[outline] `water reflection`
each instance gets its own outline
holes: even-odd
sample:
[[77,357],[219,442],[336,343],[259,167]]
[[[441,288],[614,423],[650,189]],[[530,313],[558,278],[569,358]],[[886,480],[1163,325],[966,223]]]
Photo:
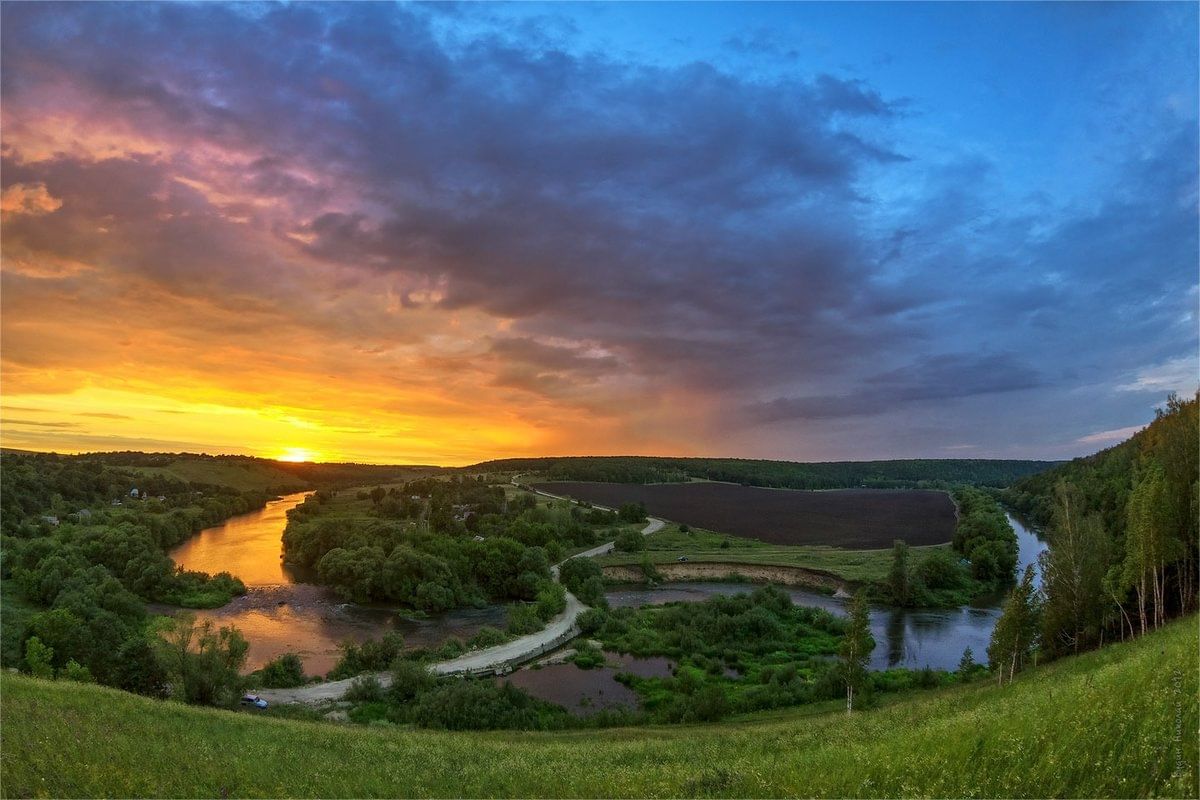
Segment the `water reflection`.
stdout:
[[[233,518],[197,534],[170,553],[171,557],[186,568],[210,572],[229,571],[242,579],[249,591],[221,608],[194,612],[199,620],[211,620],[215,625],[236,626],[250,642],[246,670],[253,670],[287,651],[300,654],[307,674],[324,674],[337,663],[340,642],[361,642],[393,631],[402,635],[408,648],[436,647],[453,637],[468,639],[485,626],[504,627],[506,610],[501,606],[462,610],[416,618],[394,608],[346,603],[328,588],[300,582],[306,575],[282,564],[282,537],[287,512],[305,499],[307,493],[297,493],[269,502],[264,509]],[[161,606],[158,611],[174,611]]]
[[[304,577],[285,567],[281,560],[281,538],[288,510],[303,501],[305,493],[298,493],[273,501],[260,511],[236,517],[196,535],[170,554],[186,568],[215,572],[226,570],[240,577],[251,590],[220,609],[197,612],[197,617],[240,628],[250,643],[247,669],[255,669],[284,652],[300,653],[309,674],[325,674],[337,661],[339,643],[347,640],[361,642],[392,630],[403,635],[408,647],[436,647],[452,637],[467,639],[484,626],[504,627],[504,606],[460,610],[419,619],[389,607],[348,604],[324,587],[298,582]],[[999,614],[999,598],[993,598],[979,606],[945,610],[906,610],[881,607],[870,610],[870,625],[877,644],[870,661],[873,669],[895,667],[955,669],[965,647],[971,647],[977,661],[985,661],[988,641]],[[658,587],[616,587],[606,594],[613,607],[632,607],[678,601],[701,601],[710,596],[753,591],[752,584],[694,582],[666,584]],[[569,664],[560,668],[515,672],[513,681],[556,684],[560,672],[568,683],[584,682],[596,690],[583,694],[600,706],[629,692],[605,672],[593,671],[605,680],[577,678],[569,671],[584,672]],[[1010,517],[1018,537],[1020,568],[1035,561],[1046,545],[1032,532]],[[846,601],[810,591],[787,589],[796,603],[825,609],[840,616],[846,614]]]
[[299,578],[292,569],[282,563],[282,533],[287,521],[287,512],[304,501],[309,493],[302,492],[284,496],[268,502],[261,510],[233,517],[221,524],[204,530],[187,540],[169,553],[171,558],[186,569],[215,573],[227,571],[240,578],[247,587],[276,586],[295,583]]
[[[876,646],[871,656],[871,668],[877,670],[893,667],[955,669],[965,648],[970,647],[977,662],[986,664],[986,649],[1000,612],[1001,597],[993,597],[975,607],[928,610],[899,609],[890,607],[873,607],[870,612],[870,624]],[[753,591],[751,584],[692,582],[666,584],[655,588],[621,587],[608,593],[609,604],[615,607],[630,607],[679,601],[696,602],[715,595],[730,595]],[[1010,519],[1018,538],[1018,568],[1022,570],[1026,564],[1035,564],[1047,545],[1011,515]],[[796,604],[824,609],[841,616],[845,616],[848,601],[806,590],[784,588]],[[1040,575],[1034,579],[1040,586]]]

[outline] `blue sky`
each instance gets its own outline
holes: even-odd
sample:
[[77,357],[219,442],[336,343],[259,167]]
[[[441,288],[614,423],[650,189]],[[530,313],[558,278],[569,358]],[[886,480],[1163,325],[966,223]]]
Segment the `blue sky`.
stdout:
[[[5,399],[9,445],[87,449],[122,447],[267,451],[290,432],[344,458],[460,462],[489,455],[644,452],[808,459],[964,456],[1065,457],[1098,450],[1147,423],[1169,392],[1197,389],[1197,5],[1180,3],[560,4],[4,5]],[[194,423],[149,438],[144,416],[98,424],[94,405],[166,406],[206,397],[181,413]],[[124,307],[141,334],[115,335],[110,314],[88,314],[72,332],[44,321],[83,294],[98,308]],[[232,413],[273,430],[254,443],[216,423]],[[135,361],[119,341],[140,342]],[[280,355],[298,345],[310,359]]]

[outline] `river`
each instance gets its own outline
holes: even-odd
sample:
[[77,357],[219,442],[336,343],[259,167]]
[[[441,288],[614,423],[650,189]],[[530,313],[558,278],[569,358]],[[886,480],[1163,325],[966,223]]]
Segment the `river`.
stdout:
[[[247,669],[255,669],[282,653],[299,653],[309,674],[325,674],[337,661],[341,641],[359,642],[393,631],[401,634],[409,647],[435,647],[452,637],[467,639],[484,626],[504,627],[505,611],[502,605],[420,617],[387,607],[344,603],[332,590],[302,581],[305,576],[282,564],[281,539],[287,512],[304,500],[304,492],[273,500],[262,510],[239,516],[197,534],[169,554],[185,568],[211,572],[228,571],[244,580],[249,592],[221,608],[196,612],[198,618],[238,627],[250,642]],[[871,627],[877,645],[872,655],[872,668],[905,667],[955,669],[965,647],[971,647],[977,661],[986,661],[986,647],[999,612],[999,597],[972,607],[943,610],[910,610],[881,607],[871,608]],[[750,591],[751,585],[732,583],[698,582],[666,584],[655,588],[613,587],[607,594],[611,606],[623,607],[679,601],[697,601],[713,595]],[[1047,545],[1017,520],[1010,516],[1019,544],[1019,570],[1035,562]],[[789,588],[795,602],[845,614],[845,602],[826,595]]]
[[309,575],[283,564],[281,539],[288,511],[303,502],[308,493],[294,493],[269,502],[263,509],[238,516],[200,532],[168,554],[184,568],[214,573],[226,570],[242,579],[249,591],[221,608],[195,611],[198,620],[210,620],[218,626],[236,626],[250,642],[246,668],[254,671],[275,657],[291,651],[301,656],[308,674],[324,674],[334,667],[340,655],[339,645],[346,641],[361,642],[393,631],[402,635],[409,648],[436,646],[453,637],[467,639],[485,626],[504,627],[506,613],[503,606],[458,610],[437,615],[415,616],[388,607],[346,603],[330,589],[302,581]]

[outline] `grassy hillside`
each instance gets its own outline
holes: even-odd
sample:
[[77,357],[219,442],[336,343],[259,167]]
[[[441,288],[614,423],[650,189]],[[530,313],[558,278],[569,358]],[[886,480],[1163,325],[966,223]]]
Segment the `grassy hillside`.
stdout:
[[0,788],[5,796],[893,796],[1197,796],[1197,620],[1193,616],[1132,644],[1120,644],[1030,671],[1002,690],[989,682],[910,696],[875,710],[854,714],[790,711],[706,727],[642,728],[548,734],[513,733],[471,734],[366,729],[250,716],[157,702],[103,688],[47,682],[6,674],[1,676],[3,721]]

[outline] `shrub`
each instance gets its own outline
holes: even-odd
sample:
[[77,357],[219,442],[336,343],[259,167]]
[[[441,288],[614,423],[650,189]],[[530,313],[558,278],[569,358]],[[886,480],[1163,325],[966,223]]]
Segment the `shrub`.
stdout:
[[647,516],[647,510],[644,503],[640,502],[629,502],[621,505],[618,511],[618,518],[623,522],[634,523],[646,521]]
[[566,605],[566,589],[559,583],[547,580],[540,584],[535,603],[537,616],[544,621],[548,621],[565,609]]
[[53,649],[43,644],[39,637],[33,635],[25,642],[25,664],[29,673],[36,677],[49,679],[54,677],[54,669],[52,663],[54,653]]
[[403,637],[394,631],[383,635],[379,640],[369,639],[360,644],[347,641],[341,645],[342,655],[337,664],[326,676],[331,680],[343,679],[367,672],[380,672],[389,668],[394,660],[402,655],[404,644]]
[[590,608],[582,613],[577,619],[577,624],[580,630],[583,635],[590,635],[598,631],[606,622],[608,615],[607,610],[600,608]]
[[602,651],[594,646],[586,640],[582,640],[576,647],[576,651],[571,660],[578,667],[582,669],[590,669],[604,665],[605,661],[605,657]]
[[84,683],[90,683],[94,682],[91,674],[87,667],[81,665],[73,659],[70,659],[59,673],[59,677],[66,680]]
[[287,688],[301,686],[307,681],[303,669],[303,665],[299,656],[293,653],[286,653],[270,661],[257,672],[259,681],[264,688]]
[[522,729],[527,730],[563,727],[569,722],[564,709],[535,699],[508,683],[498,686],[486,680],[464,679],[440,682],[436,687],[420,696],[413,706],[411,719],[421,727],[453,730],[494,729]]
[[509,637],[505,632],[490,626],[485,626],[469,639],[467,644],[470,649],[482,649],[496,646],[508,641]]
[[384,699],[384,689],[376,674],[367,674],[355,678],[344,696],[345,700],[357,703],[366,703],[379,702]]
[[386,696],[389,703],[395,706],[403,706],[411,702],[435,685],[437,678],[422,664],[407,660],[399,660],[394,665],[391,672],[392,681],[386,692]]
[[514,604],[508,607],[506,629],[508,633],[518,636],[533,633],[541,629],[543,625],[534,605]]
[[646,549],[646,543],[645,538],[640,532],[629,529],[625,529],[620,532],[616,538],[615,543],[616,549],[623,552],[638,552]]

